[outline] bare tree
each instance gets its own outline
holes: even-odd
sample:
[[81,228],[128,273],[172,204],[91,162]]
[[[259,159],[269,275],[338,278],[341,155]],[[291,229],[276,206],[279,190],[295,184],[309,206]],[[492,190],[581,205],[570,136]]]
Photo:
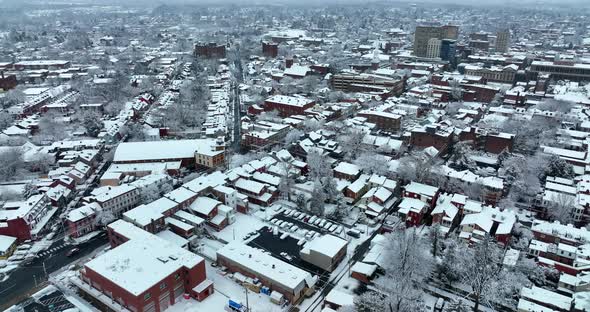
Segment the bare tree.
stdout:
[[22,151],[18,148],[12,148],[0,153],[0,163],[2,164],[0,167],[0,181],[6,181],[11,180],[17,178],[17,175],[20,169],[22,169],[24,164],[22,156]]
[[304,134],[304,132],[298,129],[293,129],[289,131],[285,137],[284,142],[285,140],[285,146],[289,146],[293,143],[298,142]]
[[463,264],[462,281],[471,288],[471,296],[475,303],[472,311],[479,312],[479,306],[482,300],[488,299],[488,295],[491,295],[492,285],[500,276],[502,260],[502,255],[498,247],[494,243],[488,235],[483,240],[476,245],[475,248],[467,250],[467,255]]
[[449,81],[449,86],[451,89],[451,97],[456,101],[462,101],[463,99],[463,89],[460,83],[460,81],[456,80],[452,79],[454,80]]
[[559,193],[552,197],[546,208],[548,215],[553,219],[559,221],[564,224],[568,224],[574,222],[574,216],[575,200],[574,196],[567,194],[563,193]]
[[388,235],[386,243],[385,256],[386,261],[383,266],[385,270],[385,275],[381,278],[375,281],[376,286],[387,296],[386,303],[389,311],[399,312],[406,311],[417,311],[421,304],[421,300],[423,293],[423,286],[432,271],[434,263],[432,257],[429,253],[428,243],[422,238],[414,227],[409,229],[396,231]]
[[342,135],[337,138],[348,160],[353,160],[357,158],[360,153],[364,148],[363,141],[364,133],[356,129],[352,129],[346,132],[348,133]]
[[367,151],[362,153],[355,159],[353,163],[363,170],[364,173],[384,175],[388,175],[389,169],[387,163],[387,159],[385,156],[378,154],[374,152]]

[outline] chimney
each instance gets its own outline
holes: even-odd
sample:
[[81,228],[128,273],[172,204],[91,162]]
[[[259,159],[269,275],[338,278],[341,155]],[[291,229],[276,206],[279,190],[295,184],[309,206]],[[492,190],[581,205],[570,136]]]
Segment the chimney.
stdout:
[[371,67],[374,71],[375,70],[379,69],[379,62],[372,61],[374,62],[371,63]]
[[294,60],[293,62],[293,58],[287,58],[285,62],[286,62],[286,68],[291,68],[293,64]]

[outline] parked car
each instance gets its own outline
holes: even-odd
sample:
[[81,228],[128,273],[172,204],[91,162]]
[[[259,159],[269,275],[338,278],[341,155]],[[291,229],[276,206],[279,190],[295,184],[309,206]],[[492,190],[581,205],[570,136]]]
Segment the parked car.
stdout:
[[69,250],[66,255],[67,257],[71,257],[79,253],[80,251],[80,249],[78,248],[74,248],[70,250]]

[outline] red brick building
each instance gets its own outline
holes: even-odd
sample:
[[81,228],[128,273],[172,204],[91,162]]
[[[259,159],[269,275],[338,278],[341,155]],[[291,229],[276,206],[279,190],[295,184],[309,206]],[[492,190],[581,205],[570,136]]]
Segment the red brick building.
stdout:
[[311,108],[315,105],[314,101],[306,98],[280,95],[275,95],[265,100],[264,107],[264,111],[269,111],[278,110],[280,117],[287,117],[293,115],[304,115],[306,110]]
[[109,236],[116,232],[121,237],[127,237],[128,241],[113,245],[113,249],[102,255],[97,257],[85,264],[80,273],[80,278],[72,280],[78,287],[85,297],[103,310],[130,311],[135,311],[139,312],[148,311],[160,312],[172,305],[184,294],[189,294],[194,298],[200,301],[213,293],[213,283],[206,278],[205,262],[203,258],[128,223],[120,220],[109,226]]
[[272,58],[276,58],[278,55],[278,43],[265,41],[262,41],[262,52],[264,56]]
[[93,231],[97,228],[96,213],[102,209],[98,203],[90,203],[90,204],[77,208],[69,212],[66,218],[66,223],[68,228],[68,232],[70,236],[74,238],[82,236]]
[[3,71],[0,71],[0,89],[4,90],[5,91],[12,89],[16,87],[18,83],[16,77],[17,76],[13,74],[7,75],[5,75]]
[[452,142],[453,134],[452,130],[440,127],[439,125],[426,125],[428,126],[416,128],[411,131],[410,141],[410,145],[418,148],[435,147],[442,155],[446,152]]
[[6,202],[0,211],[0,235],[12,236],[17,238],[20,242],[32,239],[37,239],[37,236],[56,212],[57,208],[51,206],[47,197],[45,194],[40,194],[29,197],[26,201],[20,202]]
[[207,44],[203,43],[197,43],[194,47],[194,54],[196,57],[213,58],[226,58],[226,46],[222,44],[217,44],[212,42]]
[[365,110],[358,113],[357,116],[363,117],[367,119],[367,121],[376,125],[378,129],[390,131],[399,131],[401,127],[401,122],[402,116],[400,115],[383,111]]

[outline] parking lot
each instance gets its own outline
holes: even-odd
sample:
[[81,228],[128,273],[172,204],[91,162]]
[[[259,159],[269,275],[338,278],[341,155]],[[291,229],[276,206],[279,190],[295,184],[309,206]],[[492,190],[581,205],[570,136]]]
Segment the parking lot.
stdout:
[[[320,234],[332,234],[338,236],[344,231],[344,227],[341,225],[325,219],[292,209],[286,208],[279,210],[278,214],[274,216],[274,219],[289,223],[289,227],[296,226],[301,229],[311,232],[316,232]],[[271,223],[285,229],[287,227],[283,224],[271,221]],[[307,235],[306,238],[310,238]]]

